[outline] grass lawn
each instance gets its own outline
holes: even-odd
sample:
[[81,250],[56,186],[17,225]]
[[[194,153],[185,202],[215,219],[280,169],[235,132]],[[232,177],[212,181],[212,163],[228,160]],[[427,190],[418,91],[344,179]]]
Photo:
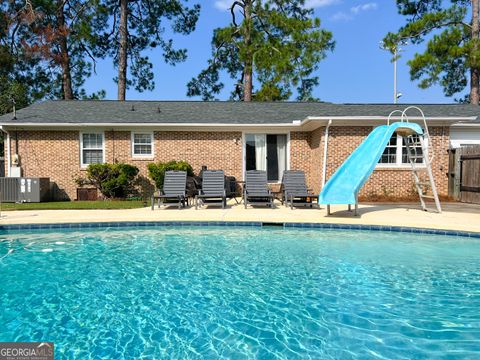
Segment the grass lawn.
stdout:
[[7,211],[14,210],[65,210],[90,209],[88,210],[97,209],[131,209],[144,207],[143,201],[138,201],[75,201],[55,202],[33,203],[2,203],[1,210]]

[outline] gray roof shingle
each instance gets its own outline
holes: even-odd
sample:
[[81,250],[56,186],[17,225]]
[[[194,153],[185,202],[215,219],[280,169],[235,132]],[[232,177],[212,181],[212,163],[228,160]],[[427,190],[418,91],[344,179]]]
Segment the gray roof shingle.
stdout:
[[[211,124],[287,124],[310,117],[342,117],[355,116],[370,117],[386,116],[395,109],[403,109],[409,105],[403,104],[396,105],[390,104],[347,104],[284,102],[208,102],[186,101],[97,101],[93,100],[81,101],[58,101],[43,101],[17,111],[16,121],[11,113],[0,117],[0,124],[7,125],[30,123],[38,124],[45,123],[91,124],[114,123],[186,124],[190,123]],[[477,117],[480,112],[480,107],[466,104],[419,104],[427,117],[450,117],[454,118]],[[418,115],[412,111],[413,116]]]

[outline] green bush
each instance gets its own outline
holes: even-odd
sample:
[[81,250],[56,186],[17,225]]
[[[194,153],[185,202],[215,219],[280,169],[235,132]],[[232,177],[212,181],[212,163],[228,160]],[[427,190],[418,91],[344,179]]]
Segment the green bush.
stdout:
[[161,162],[157,163],[151,163],[147,165],[149,176],[155,183],[157,189],[162,189],[166,170],[167,171],[173,170],[186,171],[188,176],[194,176],[193,168],[188,162],[184,161],[175,161],[174,160],[164,163]]
[[122,163],[118,163],[116,164],[92,164],[87,167],[87,179],[107,198],[125,198],[133,191],[135,178],[140,170],[135,166]]

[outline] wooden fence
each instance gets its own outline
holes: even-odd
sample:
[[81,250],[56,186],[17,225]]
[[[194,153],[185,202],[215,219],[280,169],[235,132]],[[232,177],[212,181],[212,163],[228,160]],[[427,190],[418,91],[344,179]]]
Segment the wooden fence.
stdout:
[[450,152],[449,177],[449,195],[462,202],[480,204],[480,145],[474,145],[455,149]]

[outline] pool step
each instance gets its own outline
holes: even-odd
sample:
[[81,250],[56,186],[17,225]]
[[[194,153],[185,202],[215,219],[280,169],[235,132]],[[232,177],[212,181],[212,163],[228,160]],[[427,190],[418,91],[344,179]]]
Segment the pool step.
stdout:
[[262,222],[262,227],[284,227],[284,223],[272,222]]

